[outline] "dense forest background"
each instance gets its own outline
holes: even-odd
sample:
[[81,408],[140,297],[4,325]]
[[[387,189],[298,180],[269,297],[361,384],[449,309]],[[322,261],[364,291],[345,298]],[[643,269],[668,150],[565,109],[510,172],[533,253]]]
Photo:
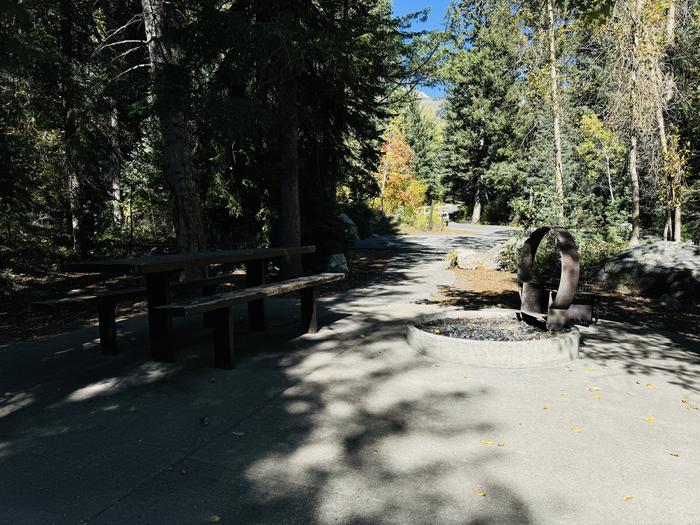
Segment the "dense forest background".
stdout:
[[[700,132],[700,6],[698,0],[533,1],[485,0],[452,2],[442,31],[412,32],[411,23],[426,13],[396,19],[387,0],[50,0],[5,0],[0,3],[0,270],[8,281],[12,272],[43,271],[66,259],[168,250],[194,251],[220,247],[316,244],[322,256],[342,249],[349,239],[339,213],[345,211],[366,235],[388,225],[387,217],[420,229],[429,226],[421,208],[448,201],[461,203],[466,220],[523,225],[559,224],[585,231],[609,251],[649,235],[699,241]],[[417,85],[445,84],[448,98],[437,114],[424,110]]]

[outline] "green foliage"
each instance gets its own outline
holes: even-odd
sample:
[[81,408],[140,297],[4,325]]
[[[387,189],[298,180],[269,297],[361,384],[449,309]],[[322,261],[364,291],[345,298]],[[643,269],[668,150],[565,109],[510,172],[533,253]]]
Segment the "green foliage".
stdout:
[[[628,242],[620,236],[608,236],[603,233],[592,233],[581,230],[570,230],[577,244],[581,269],[580,280],[585,281],[589,280],[600,267],[606,259],[617,254],[628,247]],[[545,282],[558,281],[561,271],[561,265],[560,254],[554,237],[546,235],[538,248],[533,266],[535,277]],[[527,235],[521,234],[508,240],[504,245],[499,255],[498,259],[505,269],[512,272],[517,271],[519,263],[522,246]]]
[[446,106],[445,157],[446,173],[443,179],[449,198],[470,203],[475,199],[484,202],[492,198],[500,203],[492,208],[491,220],[498,221],[508,220],[507,207],[503,206],[517,190],[522,178],[518,145],[522,141],[519,106],[522,95],[522,88],[519,53],[526,39],[520,30],[517,11],[510,1],[465,3],[455,10],[451,36],[455,49],[443,70],[443,76],[449,86]]
[[445,256],[445,260],[447,263],[449,268],[453,268],[457,266],[458,262],[458,256],[457,252],[453,251],[449,251]]

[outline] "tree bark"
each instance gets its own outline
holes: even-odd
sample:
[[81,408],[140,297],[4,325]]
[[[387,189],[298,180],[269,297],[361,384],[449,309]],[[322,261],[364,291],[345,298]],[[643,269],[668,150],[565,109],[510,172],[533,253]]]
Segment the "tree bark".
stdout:
[[547,9],[549,24],[548,28],[550,77],[551,87],[552,106],[555,150],[555,182],[556,194],[558,199],[557,210],[560,221],[564,216],[564,207],[563,166],[560,122],[561,118],[561,111],[559,97],[558,74],[557,75],[556,54],[555,23],[553,0],[547,0]]
[[60,23],[61,37],[60,44],[65,63],[62,73],[62,94],[64,134],[65,162],[67,181],[66,187],[69,205],[69,217],[70,233],[73,251],[83,257],[80,247],[81,232],[80,227],[82,222],[81,217],[80,196],[80,181],[76,173],[75,154],[73,144],[76,131],[76,126],[74,117],[75,105],[75,91],[72,81],[72,62],[74,58],[73,31],[73,20],[74,16],[72,0],[61,0],[60,6],[61,12]]
[[181,53],[176,43],[172,41],[171,31],[176,25],[178,16],[172,3],[164,0],[142,0],[144,23],[147,38],[155,100],[155,109],[159,122],[163,141],[164,171],[173,198],[176,245],[179,252],[197,252],[205,248],[206,244],[200,202],[194,175],[190,138],[186,123],[186,113],[189,88],[186,72],[181,64]]
[[[282,68],[280,85],[279,108],[282,118],[279,141],[280,234],[281,246],[296,247],[301,245],[301,227],[299,197],[298,146],[298,128],[297,81],[291,64],[284,64]],[[282,265],[282,273],[285,278],[291,278],[301,276],[303,272],[300,255],[285,258]]]
[[638,157],[639,113],[640,109],[635,106],[638,100],[638,77],[640,65],[640,58],[641,20],[643,0],[635,0],[635,11],[632,22],[632,64],[631,68],[632,102],[630,124],[630,144],[628,160],[628,169],[631,185],[631,205],[630,220],[632,228],[630,240],[630,244],[635,245],[639,243],[640,233],[640,193],[638,167]]
[[638,155],[637,145],[638,141],[636,131],[634,131],[629,142],[631,143],[629,153],[628,167],[631,183],[632,194],[631,199],[631,217],[630,217],[632,228],[630,244],[635,245],[639,243],[640,233],[640,189],[637,163]]
[[482,205],[481,202],[481,178],[480,176],[478,181],[477,186],[474,197],[474,205],[471,220],[471,224],[477,224],[480,222]]

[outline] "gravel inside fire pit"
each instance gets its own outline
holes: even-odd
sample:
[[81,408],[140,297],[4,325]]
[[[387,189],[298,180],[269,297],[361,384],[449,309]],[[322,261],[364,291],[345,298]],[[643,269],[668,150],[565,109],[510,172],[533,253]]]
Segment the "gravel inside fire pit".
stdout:
[[561,334],[561,332],[551,332],[529,325],[514,318],[472,318],[470,319],[441,319],[420,324],[417,328],[430,333],[457,338],[476,340],[511,341],[525,341],[549,338]]

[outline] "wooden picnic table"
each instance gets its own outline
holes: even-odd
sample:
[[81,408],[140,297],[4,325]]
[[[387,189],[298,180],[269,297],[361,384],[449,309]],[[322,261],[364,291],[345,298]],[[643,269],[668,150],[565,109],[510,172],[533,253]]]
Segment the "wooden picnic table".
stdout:
[[[172,322],[170,317],[158,314],[154,309],[171,303],[171,280],[174,273],[184,270],[218,264],[245,263],[246,273],[246,283],[249,287],[264,284],[266,263],[272,260],[285,257],[314,253],[316,246],[301,246],[296,247],[262,248],[200,252],[189,254],[175,254],[121,258],[62,264],[61,271],[71,273],[99,273],[115,275],[143,275],[146,282],[146,294],[148,309],[149,335],[153,357],[158,360],[170,360],[171,353],[163,354],[163,349],[152,342],[167,338]],[[254,318],[259,325],[252,328],[264,329],[264,307],[263,300],[248,302],[250,320]]]

